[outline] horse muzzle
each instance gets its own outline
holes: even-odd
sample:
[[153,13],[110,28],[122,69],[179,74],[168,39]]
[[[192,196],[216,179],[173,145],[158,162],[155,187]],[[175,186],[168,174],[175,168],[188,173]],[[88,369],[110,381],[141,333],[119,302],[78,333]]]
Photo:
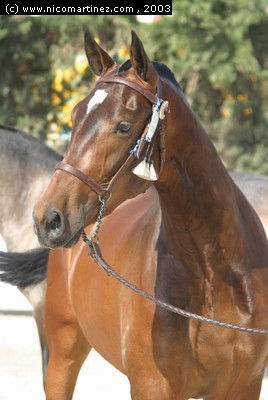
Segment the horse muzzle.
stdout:
[[52,248],[63,247],[70,247],[75,244],[78,240],[80,236],[82,231],[82,227],[79,227],[74,233],[71,231],[69,222],[64,216],[62,212],[58,209],[55,208],[48,211],[42,221],[40,223],[40,219],[37,216],[36,209],[33,214],[34,224],[34,230],[36,234],[41,245]]

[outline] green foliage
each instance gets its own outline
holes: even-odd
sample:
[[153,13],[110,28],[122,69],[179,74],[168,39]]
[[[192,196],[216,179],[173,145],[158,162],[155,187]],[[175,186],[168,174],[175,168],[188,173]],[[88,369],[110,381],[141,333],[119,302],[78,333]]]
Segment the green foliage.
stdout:
[[29,131],[43,134],[42,130],[46,127],[42,120],[50,108],[49,97],[49,90],[51,78],[50,63],[47,53],[49,42],[47,36],[48,32],[44,25],[40,26],[36,18],[27,18],[18,20],[8,17],[2,16],[0,22],[0,60],[1,64],[0,93],[0,120],[5,123],[12,126],[26,127]]
[[[1,65],[0,92],[0,121],[5,124],[18,127],[44,139],[53,128],[52,122],[57,124],[58,130],[69,130],[68,124],[61,121],[63,110],[53,104],[53,94],[55,99],[55,94],[59,95],[62,108],[68,101],[63,94],[75,90],[82,95],[87,90],[90,82],[93,78],[89,71],[70,87],[68,80],[62,82],[62,94],[53,88],[53,83],[57,68],[64,70],[73,65],[77,53],[83,54],[83,36],[85,28],[89,27],[109,49],[113,49],[114,44],[119,38],[121,30],[128,31],[129,22],[134,17],[96,16],[92,17],[84,16],[44,16],[39,18],[19,16],[14,17],[0,16],[0,61]],[[81,88],[77,87],[79,82]]]
[[232,169],[251,170],[256,171],[268,175],[267,92],[267,80],[268,30],[267,13],[265,1],[239,0],[209,0],[202,2],[198,0],[180,0],[173,2],[173,10],[174,14],[172,18],[164,18],[158,23],[144,29],[144,36],[152,43],[151,50],[151,56],[160,61],[164,61],[174,71],[194,109],[202,120],[227,166]]
[[93,34],[118,62],[124,61],[129,55],[130,30],[134,28],[142,39],[150,57],[168,65],[175,74],[193,108],[203,122],[228,168],[257,171],[268,175],[268,163],[267,106],[267,80],[268,28],[265,0],[190,0],[174,0],[173,5],[173,16],[165,16],[158,22],[150,25],[138,23],[133,16],[45,16],[38,18],[17,16],[13,17],[0,16],[0,61],[2,66],[0,84],[0,120],[4,123],[22,128],[37,136],[45,138],[53,133],[57,138],[61,133],[70,131],[70,110],[79,99],[87,94],[95,79],[84,63],[83,34],[85,27],[89,28]]

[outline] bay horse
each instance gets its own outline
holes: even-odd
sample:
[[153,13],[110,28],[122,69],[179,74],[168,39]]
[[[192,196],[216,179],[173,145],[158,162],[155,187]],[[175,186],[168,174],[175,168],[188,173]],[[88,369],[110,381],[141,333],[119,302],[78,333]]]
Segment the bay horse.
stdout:
[[[105,258],[122,275],[142,289],[173,305],[195,313],[249,327],[268,329],[268,248],[264,230],[255,212],[228,174],[205,131],[185,99],[170,70],[161,64],[150,61],[139,38],[133,31],[130,60],[120,66],[86,33],[86,52],[92,71],[101,76],[92,92],[74,108],[72,115],[73,127],[71,142],[63,161],[58,165],[49,185],[34,207],[35,229],[41,243],[52,248],[66,247],[52,252],[54,264],[49,262],[45,325],[50,354],[46,385],[47,399],[67,400],[71,398],[78,371],[91,346],[95,347],[106,359],[129,377],[132,400],[163,400],[196,398],[237,400],[258,399],[264,370],[268,360],[268,337],[223,328],[178,316],[133,293],[127,288],[103,273],[92,259],[88,259],[86,245],[78,241],[84,227],[100,220],[99,198],[106,200],[105,220],[100,231],[100,244]],[[144,180],[132,173],[138,168],[145,159]],[[164,119],[155,123],[164,103],[160,99],[168,101],[170,112],[166,114],[167,104],[162,112]],[[141,201],[144,195],[148,196],[146,204]],[[132,204],[130,214],[126,204]]]
[[[36,201],[49,182],[56,163],[60,161],[62,157],[43,143],[29,135],[16,129],[2,125],[0,125],[0,234],[3,238],[9,252],[23,252],[40,246],[32,227],[32,210]],[[43,258],[46,251],[36,251],[32,253],[35,261],[31,263],[25,262],[28,258],[27,253],[23,258],[10,256],[4,274],[0,280],[9,282],[18,287],[31,304],[33,308],[33,315],[37,324],[42,354],[43,381],[45,377],[45,372],[47,364],[48,353],[43,326],[43,317],[47,270],[39,266],[47,257]],[[4,269],[2,264],[2,273]],[[23,267],[19,267],[23,263]]]
[[[42,352],[43,381],[44,383],[48,358],[48,353],[43,325],[44,302],[46,289],[48,250],[44,249],[36,250],[29,250],[39,245],[33,232],[31,215],[34,202],[47,184],[53,171],[54,165],[62,159],[60,155],[29,135],[16,129],[2,125],[0,125],[0,185],[2,189],[0,193],[0,233],[5,239],[9,252],[5,253],[0,252],[0,281],[17,286],[30,302],[33,308],[33,315],[37,324]],[[254,207],[268,233],[268,177],[240,172],[230,172],[231,177],[243,192]],[[135,203],[131,202],[126,204],[129,214],[133,212],[132,207]],[[143,197],[143,202],[154,201],[146,193]],[[58,255],[51,253],[50,258],[50,264],[54,264],[54,259]],[[29,249],[25,254],[21,251]],[[9,165],[12,158],[12,167]],[[19,175],[20,179],[16,180]],[[104,230],[106,225],[105,221]]]

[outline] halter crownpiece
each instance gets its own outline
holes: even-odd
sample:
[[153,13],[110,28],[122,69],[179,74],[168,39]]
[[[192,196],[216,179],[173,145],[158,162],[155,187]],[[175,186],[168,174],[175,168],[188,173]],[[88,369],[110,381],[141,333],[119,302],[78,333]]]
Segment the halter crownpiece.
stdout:
[[[151,90],[147,88],[142,86],[139,84],[134,82],[127,78],[122,77],[118,76],[111,75],[103,77],[102,77],[98,79],[97,84],[104,82],[105,83],[120,83],[131,88],[140,93],[152,103],[155,104],[157,103],[157,97],[153,94]],[[158,85],[157,83],[158,89],[160,88],[161,91],[161,82],[162,81],[158,80]]]

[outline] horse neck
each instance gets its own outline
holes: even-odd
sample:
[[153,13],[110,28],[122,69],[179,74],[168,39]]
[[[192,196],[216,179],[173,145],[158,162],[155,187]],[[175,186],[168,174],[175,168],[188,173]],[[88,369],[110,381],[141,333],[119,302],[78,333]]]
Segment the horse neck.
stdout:
[[38,239],[33,230],[32,211],[35,203],[47,184],[49,183],[50,177],[48,173],[46,174],[34,175],[30,178],[22,180],[17,183],[17,176],[20,175],[19,166],[18,166],[16,174],[15,167],[16,161],[9,171],[9,178],[4,180],[0,173],[0,183],[4,189],[0,197],[0,234],[4,240],[8,251],[24,251],[39,247]]
[[[238,229],[236,200],[237,196],[236,190],[213,145],[202,126],[181,94],[165,82],[163,91],[164,97],[168,99],[170,107],[170,114],[168,114],[164,131],[166,154],[165,165],[159,180],[155,184],[159,196],[162,213],[162,224],[164,235],[172,252],[181,252],[181,246],[194,247],[202,254],[205,247],[218,247],[218,242],[225,248],[232,245],[228,242],[223,243],[226,239],[223,233],[227,226],[231,234],[237,234]],[[180,240],[180,249],[178,243]]]

